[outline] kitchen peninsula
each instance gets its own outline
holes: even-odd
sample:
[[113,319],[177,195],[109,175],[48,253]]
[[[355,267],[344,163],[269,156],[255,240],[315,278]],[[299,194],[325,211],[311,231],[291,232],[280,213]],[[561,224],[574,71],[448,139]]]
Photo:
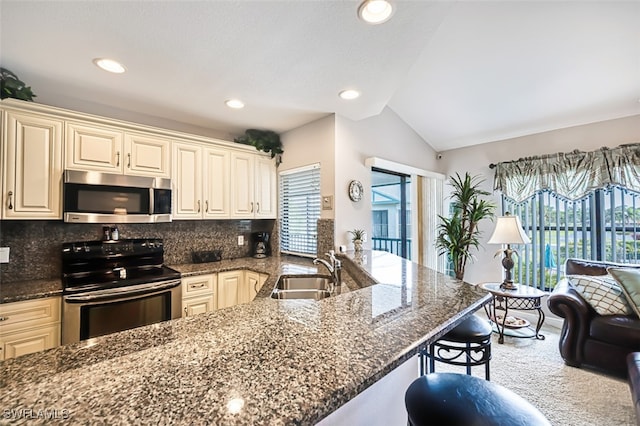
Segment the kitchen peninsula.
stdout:
[[[291,261],[276,257],[269,259],[259,272],[271,274],[254,301],[213,312],[161,323],[109,335],[6,361],[0,363],[0,408],[15,419],[53,410],[75,423],[111,423],[128,422],[158,424],[315,424],[415,355],[420,345],[438,338],[490,300],[489,294],[475,287],[387,253],[365,251],[364,255],[344,258],[345,268],[354,279],[372,278],[379,283],[319,301],[270,299],[269,294],[278,274],[314,273],[318,270],[308,261]],[[190,271],[191,266],[177,267],[183,274],[206,273],[206,265]]]

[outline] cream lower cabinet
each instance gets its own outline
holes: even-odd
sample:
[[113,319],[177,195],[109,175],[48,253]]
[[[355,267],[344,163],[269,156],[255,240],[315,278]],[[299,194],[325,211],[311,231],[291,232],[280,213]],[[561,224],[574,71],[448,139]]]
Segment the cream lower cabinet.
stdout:
[[62,219],[62,182],[63,164],[62,160],[63,146],[63,122],[43,115],[29,114],[7,110],[3,116],[2,154],[2,219]]
[[218,274],[218,301],[217,308],[220,309],[238,304],[251,302],[255,297],[266,280],[267,275],[251,271],[239,270],[233,271],[222,272]]
[[201,275],[182,278],[182,317],[186,317],[216,310],[216,295],[217,297],[216,285],[217,279],[216,274]]
[[61,323],[61,298],[53,297],[4,304],[0,304],[0,360],[12,358],[56,347],[60,345]]
[[248,271],[248,269],[245,273],[245,287],[244,285],[245,293],[245,301],[248,302],[252,301],[256,296],[260,289],[263,285],[267,278],[267,275],[258,273],[253,271]]
[[244,280],[244,270],[240,270],[236,271],[218,272],[218,281],[217,285],[218,293],[217,309],[221,309],[239,304],[245,302],[242,300],[241,290]]

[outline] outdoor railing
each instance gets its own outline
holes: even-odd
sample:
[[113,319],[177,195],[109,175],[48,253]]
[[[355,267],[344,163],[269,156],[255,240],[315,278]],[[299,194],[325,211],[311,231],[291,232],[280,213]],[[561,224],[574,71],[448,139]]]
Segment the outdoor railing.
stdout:
[[[374,237],[372,240],[373,250],[379,250],[389,252],[396,255],[401,256],[401,249],[402,239],[398,238]],[[411,241],[409,238],[407,241],[407,258],[411,260]]]

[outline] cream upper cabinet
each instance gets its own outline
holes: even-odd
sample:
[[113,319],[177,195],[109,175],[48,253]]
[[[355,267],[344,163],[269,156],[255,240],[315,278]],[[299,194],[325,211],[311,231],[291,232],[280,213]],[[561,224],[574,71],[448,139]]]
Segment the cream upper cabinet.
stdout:
[[231,200],[232,204],[231,213],[232,217],[237,218],[249,218],[254,216],[255,207],[254,198],[254,155],[246,153],[238,153],[234,152],[231,156]]
[[277,189],[276,176],[277,176],[275,164],[272,159],[263,157],[256,157],[255,164],[255,182],[254,186],[255,190],[254,196],[256,203],[255,218],[277,218]]
[[3,169],[2,218],[7,219],[62,219],[62,183],[63,163],[62,159],[63,147],[63,121],[40,115],[6,110],[3,115],[2,150]]
[[230,155],[229,150],[209,148],[204,148],[203,190],[205,206],[203,214],[205,219],[229,218],[230,198]]
[[212,148],[195,144],[173,142],[173,165],[172,176],[174,183],[174,196],[173,219],[212,219],[229,218],[229,176],[230,156],[229,151],[219,148]]
[[203,210],[202,183],[202,148],[196,144],[177,143],[173,142],[172,163],[172,176],[174,188],[173,193],[173,200],[172,215],[173,219],[201,219]]
[[235,218],[275,218],[277,214],[276,209],[276,176],[275,165],[272,160],[254,154],[233,152],[231,156],[231,216]]
[[101,126],[90,123],[66,122],[66,157],[65,168],[86,171],[100,171],[109,173],[169,178],[171,174],[171,144],[169,140],[140,132],[124,132],[115,127]]
[[133,175],[157,177],[169,178],[171,175],[171,141],[155,137],[149,135],[133,133],[125,133],[124,138],[124,174]]
[[78,170],[107,172],[111,173],[122,174],[124,169],[123,146],[123,133],[115,128],[103,127],[67,121],[65,142],[66,157],[65,168]]

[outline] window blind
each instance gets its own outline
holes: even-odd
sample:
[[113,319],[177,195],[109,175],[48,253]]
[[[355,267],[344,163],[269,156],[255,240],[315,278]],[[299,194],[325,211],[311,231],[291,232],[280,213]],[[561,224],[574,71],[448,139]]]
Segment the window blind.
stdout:
[[280,172],[279,177],[279,208],[281,253],[315,256],[317,251],[317,222],[320,217],[321,207],[320,182],[320,163]]

